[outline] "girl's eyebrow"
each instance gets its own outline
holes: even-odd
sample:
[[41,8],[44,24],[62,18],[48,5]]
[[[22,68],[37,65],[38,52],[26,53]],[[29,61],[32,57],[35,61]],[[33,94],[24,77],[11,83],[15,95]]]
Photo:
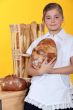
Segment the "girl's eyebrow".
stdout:
[[[44,17],[51,17],[51,15],[47,15]],[[55,14],[57,15],[53,15],[55,16],[59,16],[61,14]]]

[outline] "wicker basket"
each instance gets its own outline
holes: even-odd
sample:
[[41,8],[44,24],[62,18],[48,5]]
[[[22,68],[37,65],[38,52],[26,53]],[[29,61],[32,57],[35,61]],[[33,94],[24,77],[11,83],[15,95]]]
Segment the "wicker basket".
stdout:
[[27,70],[27,66],[29,58],[29,55],[26,54],[26,51],[32,42],[33,41],[38,37],[44,34],[44,25],[42,24],[38,24],[35,22],[30,23],[32,24],[14,24],[10,25],[11,40],[12,44],[12,49],[13,63],[13,73],[20,77],[24,78],[28,78]]

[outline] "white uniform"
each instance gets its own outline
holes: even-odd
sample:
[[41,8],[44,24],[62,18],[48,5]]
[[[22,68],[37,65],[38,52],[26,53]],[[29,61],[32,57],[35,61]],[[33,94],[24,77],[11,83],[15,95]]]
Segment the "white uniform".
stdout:
[[[52,74],[44,73],[44,74],[40,76],[36,76],[32,77],[30,89],[28,94],[25,99],[25,101],[34,105],[43,110],[50,110],[61,109],[68,108],[72,107],[73,108],[72,100],[70,91],[71,85],[70,86],[70,81],[68,73],[66,74]],[[47,38],[51,38],[55,41],[57,48],[57,60],[55,64],[54,68],[57,68],[67,66],[70,64],[70,57],[72,57],[73,55],[73,38],[72,36],[65,33],[63,29],[59,32],[59,33],[53,36],[48,33],[45,35],[40,37],[32,43],[30,47],[28,48],[27,53],[31,55],[32,53],[33,48],[35,48],[39,42],[43,39]]]

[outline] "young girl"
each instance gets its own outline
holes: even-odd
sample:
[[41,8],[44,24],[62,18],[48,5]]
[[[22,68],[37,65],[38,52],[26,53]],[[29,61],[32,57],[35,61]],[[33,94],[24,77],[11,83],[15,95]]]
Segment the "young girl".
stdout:
[[55,62],[54,59],[47,64],[46,63],[45,64],[46,60],[43,62],[41,67],[39,68],[41,69],[34,69],[31,65],[31,60],[29,61],[28,68],[28,72],[32,77],[31,82],[31,86],[30,86],[28,94],[25,99],[25,105],[24,110],[48,110],[65,109],[69,109],[73,108],[73,107],[70,90],[70,83],[69,74],[73,72],[73,37],[70,35],[64,32],[64,31],[61,26],[64,20],[63,11],[60,5],[56,3],[51,3],[46,5],[43,11],[43,20],[47,27],[49,31],[48,33],[41,37],[40,37],[35,41],[31,44],[27,51],[27,53],[31,55],[32,54],[32,50],[36,47],[41,40],[47,38],[51,38],[55,41],[57,48],[57,58]]

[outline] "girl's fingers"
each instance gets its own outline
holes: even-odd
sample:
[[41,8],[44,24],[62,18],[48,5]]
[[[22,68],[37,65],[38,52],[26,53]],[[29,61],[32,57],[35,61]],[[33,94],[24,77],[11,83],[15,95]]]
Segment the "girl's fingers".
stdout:
[[56,57],[55,57],[48,63],[50,64],[54,63],[56,61]]
[[46,57],[42,64],[46,64],[47,63],[47,59]]
[[49,58],[45,58],[45,59],[42,64],[44,65],[44,64],[49,64],[50,65],[55,63],[56,59],[56,57],[55,57],[48,63],[47,60]]

